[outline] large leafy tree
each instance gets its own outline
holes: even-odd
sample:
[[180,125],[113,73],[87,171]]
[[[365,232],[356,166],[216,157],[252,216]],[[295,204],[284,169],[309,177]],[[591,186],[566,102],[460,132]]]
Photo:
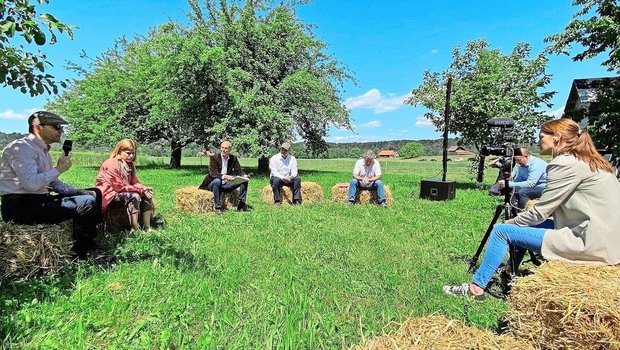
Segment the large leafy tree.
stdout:
[[[27,0],[0,0],[0,86],[18,89],[23,93],[28,93],[33,97],[47,92],[49,94],[58,92],[58,85],[65,87],[65,81],[56,81],[54,77],[46,72],[46,68],[51,65],[44,53],[40,51],[34,53],[26,49],[34,43],[39,46],[47,44],[53,45],[57,42],[56,32],[65,33],[71,38],[73,37],[72,28],[56,19],[52,14],[46,13],[37,15],[36,8]],[[47,4],[50,0],[36,0],[40,4]],[[48,34],[46,35],[46,26]]]
[[[218,145],[222,139],[231,139],[237,151],[266,157],[273,146],[299,136],[305,140],[308,148],[315,153],[327,150],[323,139],[330,125],[349,127],[348,111],[339,101],[339,89],[349,76],[337,61],[323,52],[325,45],[313,37],[310,28],[297,19],[291,4],[268,8],[265,1],[227,2],[205,1],[203,6],[190,0],[192,25],[188,27],[173,23],[168,23],[150,31],[148,36],[130,41],[119,40],[117,46],[95,60],[89,69],[84,69],[84,79],[76,81],[68,91],[50,106],[61,111],[74,122],[74,135],[100,141],[115,137],[120,132],[144,142],[163,139],[171,143],[171,167],[180,167],[180,150],[189,142],[204,143],[207,147]],[[99,126],[89,126],[95,118]]]
[[415,158],[421,156],[424,152],[424,147],[421,143],[417,142],[410,142],[406,144],[399,150],[399,155],[403,158]]
[[[573,0],[573,6],[581,6],[563,32],[546,38],[545,41],[551,43],[548,51],[553,53],[570,55],[574,44],[580,45],[582,51],[576,53],[571,57],[576,61],[582,61],[602,54],[609,56],[602,64],[610,71],[620,72],[620,7],[617,0]],[[597,93],[597,102],[579,111],[575,111],[567,116],[577,121],[588,120],[588,131],[592,133],[593,138],[598,147],[612,151],[616,157],[620,157],[620,122],[620,110],[618,109],[620,101],[620,85],[616,80],[607,85],[601,87]]]
[[430,111],[424,115],[442,132],[444,128],[445,87],[449,77],[453,77],[452,92],[450,103],[451,112],[449,129],[460,136],[460,143],[474,145],[479,150],[482,145],[494,141],[495,134],[488,130],[487,119],[499,117],[515,119],[514,140],[519,143],[534,143],[536,127],[550,118],[539,110],[542,106],[551,107],[550,101],[555,92],[540,92],[550,81],[550,77],[545,71],[547,60],[542,53],[530,59],[531,47],[524,43],[518,44],[510,54],[504,55],[498,50],[492,50],[484,39],[467,43],[463,51],[457,46],[453,52],[453,61],[447,70],[441,73],[425,71],[422,84],[412,91],[412,96],[404,103],[424,106]]

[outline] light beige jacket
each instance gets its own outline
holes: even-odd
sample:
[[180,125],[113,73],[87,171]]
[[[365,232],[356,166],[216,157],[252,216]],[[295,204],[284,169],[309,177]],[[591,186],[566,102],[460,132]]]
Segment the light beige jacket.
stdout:
[[532,226],[542,222],[552,215],[555,221],[555,229],[546,230],[542,244],[542,254],[546,259],[570,261],[582,263],[605,263],[611,265],[620,264],[620,185],[614,174],[605,172],[592,172],[587,163],[577,160],[573,155],[562,155],[554,158],[547,167],[547,186],[538,202],[532,209],[517,216],[515,221],[518,226]]

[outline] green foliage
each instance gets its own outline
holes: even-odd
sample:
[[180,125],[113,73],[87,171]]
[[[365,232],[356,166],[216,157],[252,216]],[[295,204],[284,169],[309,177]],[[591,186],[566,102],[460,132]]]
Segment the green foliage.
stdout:
[[415,158],[421,156],[424,152],[424,147],[421,143],[417,142],[410,142],[405,145],[399,150],[399,156],[403,158]]
[[309,26],[299,21],[295,14],[292,3],[271,8],[268,1],[224,2],[209,0],[201,4],[191,0],[190,26],[168,23],[151,30],[147,36],[128,41],[120,39],[115,47],[96,59],[87,69],[76,68],[84,73],[84,78],[73,83],[69,90],[48,107],[67,116],[75,127],[74,138],[89,142],[113,143],[120,135],[136,137],[141,142],[169,140],[173,154],[194,141],[209,148],[226,139],[232,140],[236,152],[266,156],[275,145],[298,136],[304,139],[309,153],[318,154],[326,152],[326,145],[323,139],[331,125],[350,129],[348,110],[340,103],[339,91],[344,81],[351,78],[340,63],[325,53],[325,44],[315,38]]
[[[330,186],[349,179],[354,160],[301,160],[300,165],[303,181],[315,181],[323,187],[327,199],[322,204],[278,208],[261,203],[261,190],[269,182],[266,176],[251,179],[248,198],[255,210],[249,213],[226,212],[223,216],[195,215],[180,212],[175,208],[174,189],[198,185],[204,176],[204,166],[172,170],[143,165],[142,157],[137,172],[141,180],[155,188],[158,215],[166,220],[166,226],[153,233],[122,233],[98,239],[118,260],[114,264],[75,263],[57,275],[23,281],[1,281],[0,342],[3,348],[40,349],[82,348],[87,349],[334,349],[347,348],[373,336],[392,331],[408,317],[419,317],[438,313],[486,329],[494,329],[506,308],[504,302],[491,298],[482,303],[443,295],[442,284],[468,281],[466,257],[471,256],[483,235],[497,203],[483,191],[466,188],[466,162],[449,162],[449,173],[460,183],[456,199],[448,202],[435,202],[419,199],[420,181],[441,172],[441,162],[421,162],[409,160],[380,160],[386,183],[392,190],[396,203],[385,211],[373,205],[348,207],[331,202]],[[81,186],[91,186],[98,166],[84,166],[85,156],[64,174],[61,180]],[[256,163],[256,159],[241,159],[244,168]],[[92,162],[100,162],[106,155],[92,155]]]
[[[23,93],[29,93],[32,97],[46,93],[44,92],[58,94],[58,85],[65,87],[67,83],[63,81],[57,82],[52,75],[45,73],[46,66],[52,66],[43,52],[33,53],[26,50],[24,43],[20,44],[15,43],[21,37],[27,45],[33,43],[41,47],[47,43],[51,45],[56,44],[57,38],[55,32],[64,33],[73,38],[72,27],[61,22],[52,15],[47,13],[38,15],[35,6],[30,4],[29,0],[1,0],[0,5],[0,86],[8,86],[14,89],[19,89]],[[50,0],[36,0],[40,4],[47,4]],[[49,29],[49,41],[44,31],[45,26]]]
[[513,118],[516,122],[514,134],[517,143],[534,143],[536,128],[550,118],[538,109],[543,106],[552,107],[550,101],[555,92],[538,92],[550,82],[550,77],[545,71],[547,60],[543,53],[530,59],[531,48],[529,44],[519,43],[510,54],[504,55],[498,50],[490,50],[486,41],[482,39],[477,41],[469,42],[463,53],[458,45],[453,52],[453,61],[448,69],[441,73],[425,71],[422,85],[412,91],[412,95],[405,103],[413,105],[421,105],[431,110],[424,115],[432,121],[439,131],[443,131],[444,124],[445,86],[449,77],[453,78],[451,101],[450,131],[458,134],[462,143],[475,145],[477,149],[483,144],[491,142],[497,136],[487,130],[487,119],[501,117]]
[[356,159],[361,157],[363,152],[359,147],[353,147],[349,149],[348,156],[349,158],[353,158]]
[[[569,55],[573,44],[577,44],[584,50],[574,55],[572,60],[581,61],[594,57],[604,53],[609,53],[609,57],[602,64],[607,67],[609,71],[616,70],[620,70],[620,48],[618,39],[620,36],[620,7],[615,0],[573,0],[573,6],[582,6],[573,16],[573,18],[566,27],[564,32],[550,36],[545,38],[545,42],[550,42],[551,46],[547,50],[553,53]],[[582,18],[591,14],[592,16],[588,18]]]

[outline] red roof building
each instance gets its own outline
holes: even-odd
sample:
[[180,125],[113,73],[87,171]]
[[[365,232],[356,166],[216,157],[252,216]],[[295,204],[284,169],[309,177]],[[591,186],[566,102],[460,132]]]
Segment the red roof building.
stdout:
[[398,157],[398,152],[395,150],[381,150],[378,154],[377,156],[379,157],[386,158],[391,158]]

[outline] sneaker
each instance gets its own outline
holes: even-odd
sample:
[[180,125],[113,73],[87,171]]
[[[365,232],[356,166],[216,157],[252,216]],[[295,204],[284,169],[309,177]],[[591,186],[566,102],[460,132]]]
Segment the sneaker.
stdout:
[[349,200],[346,204],[346,206],[353,206],[354,204],[354,202],[350,201]]
[[386,207],[387,209],[387,205],[385,201],[381,202],[379,205],[380,207],[385,209]]
[[238,205],[236,210],[239,212],[249,212],[253,210],[253,207],[252,207],[246,203],[242,202]]
[[223,213],[222,209],[216,208],[214,211],[215,214],[218,215],[222,215]]
[[470,288],[469,283],[464,283],[459,285],[446,285],[443,287],[443,291],[445,294],[457,296],[462,297],[469,297],[475,300],[484,300],[485,294],[480,295],[476,295],[472,294]]

